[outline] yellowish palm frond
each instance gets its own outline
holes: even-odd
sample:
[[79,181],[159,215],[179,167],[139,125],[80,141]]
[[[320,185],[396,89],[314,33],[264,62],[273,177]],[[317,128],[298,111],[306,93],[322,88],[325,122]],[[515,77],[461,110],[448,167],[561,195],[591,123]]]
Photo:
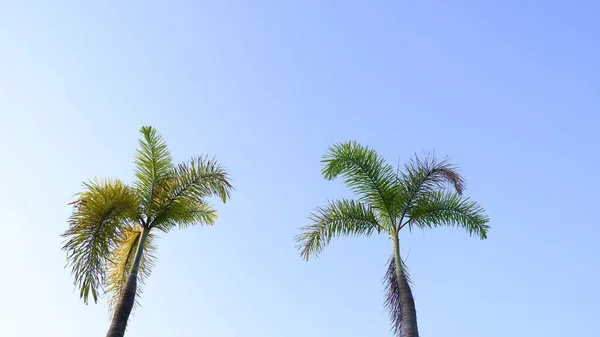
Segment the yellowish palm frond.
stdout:
[[[133,225],[127,225],[122,232],[118,239],[114,249],[111,252],[110,259],[107,265],[105,284],[106,289],[110,296],[108,302],[111,313],[113,312],[119,300],[121,293],[131,269],[142,234],[142,230],[141,226]],[[139,305],[138,301],[143,289],[144,282],[150,274],[156,260],[156,252],[157,248],[155,242],[156,236],[152,233],[148,233],[143,252],[140,262],[138,274],[135,306]]]

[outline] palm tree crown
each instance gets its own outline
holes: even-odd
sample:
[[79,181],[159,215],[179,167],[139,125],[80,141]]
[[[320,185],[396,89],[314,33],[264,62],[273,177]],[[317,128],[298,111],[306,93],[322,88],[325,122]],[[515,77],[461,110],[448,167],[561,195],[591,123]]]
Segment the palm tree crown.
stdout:
[[[345,183],[357,196],[356,201],[346,199],[331,201],[325,206],[319,207],[310,216],[310,225],[301,228],[301,233],[296,238],[302,257],[307,260],[311,257],[320,254],[333,238],[344,236],[369,236],[375,233],[385,233],[393,239],[395,246],[399,247],[398,235],[403,228],[429,228],[439,226],[454,226],[464,228],[470,234],[485,240],[489,227],[487,218],[482,207],[462,195],[465,188],[465,181],[448,159],[438,160],[432,155],[421,158],[417,156],[406,163],[403,170],[393,168],[373,150],[354,141],[332,145],[322,159],[322,173],[325,179],[333,180],[341,176]],[[401,317],[397,288],[394,297],[389,296],[398,285],[394,277],[399,269],[404,273],[403,260],[391,258],[392,277],[388,279],[388,296],[386,303],[390,311],[395,332],[399,332]]]
[[[227,172],[216,160],[205,157],[197,157],[178,165],[174,165],[167,145],[153,127],[145,126],[140,129],[141,137],[135,160],[135,183],[130,186],[117,179],[96,179],[84,183],[84,189],[71,204],[73,208],[69,221],[69,228],[62,235],[65,239],[63,250],[67,251],[67,264],[71,268],[75,285],[86,305],[91,297],[96,303],[103,289],[110,294],[109,304],[112,312],[116,307],[127,279],[132,272],[136,272],[140,285],[149,276],[155,260],[155,229],[165,233],[177,227],[182,228],[197,224],[213,225],[218,213],[205,199],[216,195],[223,202],[227,201],[233,188]],[[136,302],[141,290],[139,285],[136,289]],[[136,254],[140,245],[141,257],[136,260]]]

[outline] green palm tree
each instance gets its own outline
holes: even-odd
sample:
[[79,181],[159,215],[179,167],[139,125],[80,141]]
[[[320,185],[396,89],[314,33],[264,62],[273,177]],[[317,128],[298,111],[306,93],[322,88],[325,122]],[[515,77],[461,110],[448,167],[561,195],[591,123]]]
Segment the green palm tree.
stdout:
[[145,126],[140,129],[141,137],[135,160],[135,183],[130,186],[117,179],[97,179],[84,183],[84,190],[77,194],[77,199],[71,203],[73,210],[69,220],[69,228],[62,235],[65,239],[63,250],[67,251],[67,265],[71,268],[75,286],[79,289],[80,296],[87,305],[90,295],[96,303],[102,289],[110,294],[109,305],[112,315],[111,324],[106,337],[123,337],[131,313],[141,292],[141,286],[149,275],[155,260],[155,231],[168,232],[178,227],[183,228],[197,224],[214,224],[218,213],[205,199],[215,195],[225,202],[229,199],[232,188],[227,171],[214,160],[206,157],[197,157],[176,166],[172,162],[170,151],[154,127]]
[[440,226],[455,226],[465,228],[469,234],[485,239],[489,228],[488,219],[483,210],[478,204],[462,196],[465,186],[465,180],[447,160],[438,161],[434,156],[416,157],[405,164],[404,170],[394,169],[373,150],[352,141],[333,145],[323,157],[322,173],[325,179],[333,180],[340,176],[344,179],[345,184],[358,196],[357,200],[340,200],[330,201],[326,206],[317,208],[310,216],[311,224],[301,228],[302,232],[296,238],[302,257],[307,260],[312,256],[320,254],[333,238],[344,236],[369,236],[375,233],[386,233],[393,241],[393,253],[387,276],[392,271],[391,282],[388,276],[388,296],[385,302],[390,311],[394,333],[402,337],[418,337],[417,315],[407,272],[400,254],[400,246],[399,235],[402,229],[421,228],[428,228]]

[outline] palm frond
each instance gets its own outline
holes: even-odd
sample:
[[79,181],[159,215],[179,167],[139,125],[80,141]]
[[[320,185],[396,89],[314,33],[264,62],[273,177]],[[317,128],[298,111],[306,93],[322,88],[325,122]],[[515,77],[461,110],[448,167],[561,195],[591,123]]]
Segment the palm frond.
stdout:
[[343,177],[344,181],[353,192],[359,195],[360,200],[368,203],[386,215],[392,218],[396,216],[394,209],[394,201],[398,195],[398,191],[397,178],[393,168],[373,150],[354,141],[349,142],[334,144],[323,157],[322,161],[323,165],[322,173],[325,179],[332,180],[339,176]]
[[173,169],[168,180],[163,181],[157,194],[157,214],[151,225],[158,226],[172,221],[169,216],[183,217],[184,223],[188,225],[190,220],[211,224],[216,214],[208,205],[204,199],[213,196],[218,196],[224,203],[228,200],[233,189],[227,172],[216,160],[199,157],[179,165]]
[[166,144],[156,129],[150,126],[145,126],[140,129],[142,137],[139,141],[139,147],[135,160],[136,169],[135,173],[137,180],[135,185],[141,198],[141,204],[145,217],[150,218],[154,214],[155,208],[154,203],[157,189],[165,179],[167,179],[172,170],[173,166],[170,152]]
[[399,199],[404,216],[414,204],[420,199],[421,195],[437,190],[445,189],[450,185],[459,195],[463,193],[466,184],[464,179],[455,166],[450,163],[448,159],[438,160],[434,154],[430,155],[426,155],[422,157],[416,156],[405,164],[405,171],[400,173],[399,177],[400,179],[399,183],[402,191],[402,198]]
[[[141,226],[127,225],[119,236],[114,248],[111,252],[110,259],[107,265],[107,277],[105,281],[105,286],[110,296],[108,303],[110,312],[113,313],[120,298],[122,290],[125,284],[133,263],[140,240],[142,232]],[[136,295],[135,306],[139,306],[138,300],[143,291],[143,286],[146,280],[149,276],[156,260],[156,251],[155,236],[151,231],[147,236],[142,257],[141,257],[138,274],[138,282],[136,290]]]
[[171,203],[171,205],[162,212],[159,215],[153,222],[153,226],[164,232],[168,232],[173,228],[178,227],[181,229],[195,225],[213,225],[218,217],[217,211],[206,202],[202,200],[186,200],[188,201]]
[[325,207],[317,208],[316,212],[312,213],[310,217],[312,224],[301,228],[302,233],[296,236],[297,247],[300,251],[304,259],[308,260],[311,255],[317,256],[330,242],[332,238],[336,238],[342,236],[357,236],[362,235],[369,236],[375,231],[379,232],[382,228],[378,222],[376,215],[370,207],[358,201],[350,200],[339,200],[331,202]]
[[[385,299],[384,306],[388,311],[392,326],[392,330],[394,334],[400,337],[400,328],[402,320],[401,305],[401,300],[396,271],[396,266],[394,256],[393,254],[388,261],[388,267],[384,279]],[[401,260],[402,265],[402,269],[409,284],[413,284],[404,260]]]
[[138,217],[139,207],[139,200],[134,190],[118,180],[96,180],[84,184],[85,190],[79,193],[77,200],[71,203],[73,207],[72,214],[69,219],[69,228],[61,235],[66,241],[62,249],[67,251],[67,265],[71,267],[75,285],[79,288],[81,297],[87,305],[90,292],[96,303],[98,298],[98,293],[103,284],[105,275],[104,268],[111,249],[116,241],[125,223],[131,222]]
[[482,239],[487,239],[487,232],[490,227],[488,224],[489,219],[482,207],[470,199],[448,191],[435,191],[425,194],[420,198],[415,206],[411,208],[407,224],[410,226],[417,226],[421,228],[428,228],[442,226],[447,226],[460,227],[466,229],[469,235],[475,235]]

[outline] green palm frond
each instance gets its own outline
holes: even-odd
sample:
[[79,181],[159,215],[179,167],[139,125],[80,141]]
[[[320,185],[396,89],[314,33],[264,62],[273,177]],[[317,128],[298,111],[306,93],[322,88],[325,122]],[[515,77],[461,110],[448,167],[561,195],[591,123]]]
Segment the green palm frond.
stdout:
[[132,221],[138,218],[139,206],[139,200],[134,190],[118,180],[96,180],[84,184],[85,190],[78,194],[77,200],[71,203],[73,210],[69,220],[69,227],[66,232],[61,235],[66,241],[62,249],[67,251],[67,265],[71,267],[75,285],[79,288],[81,297],[87,305],[90,292],[96,303],[98,298],[98,293],[103,284],[105,275],[104,268],[111,249],[118,238],[124,223]]
[[144,215],[148,218],[153,216],[155,209],[154,203],[157,190],[164,180],[168,178],[173,168],[171,156],[169,149],[156,129],[150,126],[145,126],[140,129],[142,137],[139,141],[139,147],[135,160],[136,169],[135,173],[137,180],[135,185],[141,198],[141,204]]
[[442,226],[447,226],[460,227],[466,229],[469,235],[475,235],[482,239],[487,239],[487,232],[490,227],[488,224],[489,220],[483,208],[473,201],[457,194],[446,191],[434,191],[421,196],[417,203],[410,211],[409,215],[410,219],[406,224],[410,226],[417,226],[421,228],[428,228]]
[[400,201],[403,211],[402,215],[406,215],[410,208],[420,199],[422,195],[436,190],[445,189],[449,186],[453,187],[458,194],[462,194],[465,188],[465,180],[460,174],[455,166],[451,164],[447,158],[443,160],[439,160],[433,155],[425,155],[423,158],[416,156],[405,164],[405,171],[398,174],[399,182],[402,192],[402,197],[398,199]]
[[211,224],[217,214],[208,205],[204,199],[213,196],[218,196],[224,203],[228,200],[233,189],[229,176],[225,169],[218,164],[216,160],[200,157],[191,159],[189,163],[181,164],[174,168],[169,179],[164,181],[157,196],[157,215],[151,226],[159,226],[168,222],[173,222],[174,219],[169,219],[170,216],[175,216],[184,221],[185,226],[191,221],[197,221],[201,223]]
[[166,233],[177,226],[181,229],[194,225],[213,225],[218,217],[216,210],[203,200],[186,200],[188,201],[171,203],[170,206],[160,213],[153,223],[153,228],[155,227]]
[[[392,330],[395,335],[400,336],[400,328],[402,319],[400,290],[398,285],[394,255],[392,255],[388,261],[388,267],[384,279],[385,299],[384,306],[388,311],[392,326]],[[403,271],[409,284],[412,284],[408,269],[403,259],[401,261]]]
[[233,188],[231,184],[229,175],[223,167],[214,159],[209,159],[206,157],[198,157],[190,159],[189,163],[184,163],[177,166],[172,173],[173,180],[168,183],[172,184],[171,196],[170,200],[185,199],[196,199],[216,196],[220,198],[222,202],[226,202],[230,197],[231,192]]
[[[142,233],[142,228],[138,224],[137,226],[127,225],[119,236],[114,248],[111,252],[110,258],[107,264],[107,276],[105,280],[105,286],[110,296],[108,303],[112,314],[120,298],[121,293],[131,269],[136,253]],[[143,286],[145,281],[149,276],[156,260],[156,253],[155,235],[150,232],[147,236],[142,257],[141,257],[138,274],[135,305],[139,305],[138,299],[143,291]]]
[[325,207],[320,207],[310,217],[312,224],[301,228],[302,233],[296,237],[297,247],[301,250],[301,254],[307,261],[311,255],[317,256],[330,242],[332,238],[336,238],[342,236],[358,236],[362,235],[369,236],[374,232],[380,232],[382,228],[379,223],[376,215],[370,207],[358,201],[350,200],[340,200],[331,202]]
[[327,153],[323,157],[322,161],[323,165],[322,173],[325,179],[332,180],[341,175],[348,186],[353,192],[359,195],[360,200],[369,204],[384,214],[393,218],[397,215],[393,211],[394,202],[398,194],[397,177],[392,167],[373,150],[354,141],[336,144],[330,147]]

